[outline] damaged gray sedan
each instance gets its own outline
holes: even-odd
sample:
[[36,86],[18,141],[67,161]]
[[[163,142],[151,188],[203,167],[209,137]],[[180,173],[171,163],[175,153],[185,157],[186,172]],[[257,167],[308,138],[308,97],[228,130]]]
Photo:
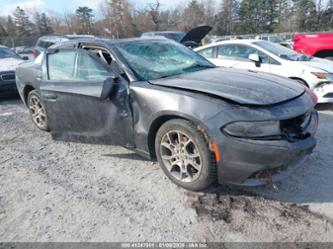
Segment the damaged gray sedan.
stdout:
[[218,68],[196,53],[173,41],[164,39],[147,39],[109,40],[98,39],[94,40],[76,40],[51,47],[33,62],[23,64],[17,70],[17,84],[22,100],[29,109],[33,121],[38,128],[50,132],[55,140],[118,145],[131,149],[151,160],[157,159],[166,175],[176,184],[190,190],[196,191],[205,189],[215,181],[240,185],[261,185],[271,181],[277,181],[290,174],[314,148],[316,144],[314,136],[318,125],[318,116],[314,108],[317,98],[310,90],[291,80],[277,76],[252,71]]

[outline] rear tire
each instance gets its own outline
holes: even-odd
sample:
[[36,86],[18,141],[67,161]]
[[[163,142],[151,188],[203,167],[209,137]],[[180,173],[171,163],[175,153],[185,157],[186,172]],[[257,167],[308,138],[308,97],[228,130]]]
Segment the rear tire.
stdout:
[[41,130],[45,131],[49,131],[48,119],[47,116],[43,102],[42,102],[40,94],[35,90],[33,90],[29,92],[27,100],[27,103],[33,123]]
[[162,169],[171,181],[184,188],[193,191],[200,191],[209,187],[216,180],[216,165],[214,157],[210,150],[206,140],[202,133],[198,131],[192,123],[186,120],[178,119],[174,119],[163,124],[158,131],[155,140],[155,149],[157,159]]

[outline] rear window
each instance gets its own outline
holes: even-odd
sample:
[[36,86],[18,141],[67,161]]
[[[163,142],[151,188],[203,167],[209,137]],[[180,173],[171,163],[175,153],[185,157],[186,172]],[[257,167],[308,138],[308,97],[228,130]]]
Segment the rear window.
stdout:
[[47,41],[40,40],[37,45],[38,47],[42,47],[42,48],[46,49],[51,46],[55,44],[55,42]]

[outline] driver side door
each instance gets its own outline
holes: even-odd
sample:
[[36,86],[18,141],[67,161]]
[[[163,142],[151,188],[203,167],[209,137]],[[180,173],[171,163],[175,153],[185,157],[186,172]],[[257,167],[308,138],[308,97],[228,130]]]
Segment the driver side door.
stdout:
[[[81,49],[61,49],[53,53],[48,53],[43,68],[43,79],[41,83],[40,90],[48,118],[50,130],[54,139],[68,141],[93,143],[123,145],[129,147],[133,146],[133,134],[131,112],[129,107],[128,94],[128,82],[123,79],[119,76],[115,77],[109,66],[101,61],[88,51]],[[105,99],[101,99],[102,92],[111,76],[116,78],[112,81],[113,89],[109,96]]]

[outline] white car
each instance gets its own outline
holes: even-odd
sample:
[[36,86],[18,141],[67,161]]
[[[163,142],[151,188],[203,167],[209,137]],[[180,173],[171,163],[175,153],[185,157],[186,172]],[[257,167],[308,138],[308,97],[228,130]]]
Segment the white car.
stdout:
[[224,41],[197,48],[195,51],[205,57],[213,63],[218,66],[251,70],[271,73],[290,78],[298,81],[314,91],[318,98],[318,103],[333,103],[333,61],[326,60],[297,53],[285,47],[271,42],[259,40],[233,40],[231,41]]

